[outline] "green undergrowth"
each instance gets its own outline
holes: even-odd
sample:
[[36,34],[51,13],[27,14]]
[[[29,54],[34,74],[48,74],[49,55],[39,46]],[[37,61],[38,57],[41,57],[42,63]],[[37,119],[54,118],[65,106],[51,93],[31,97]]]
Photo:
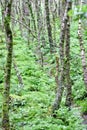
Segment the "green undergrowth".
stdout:
[[[48,54],[46,54],[47,58],[45,61],[47,63],[46,67],[42,68],[41,67],[38,63],[37,60],[37,55],[35,52],[35,47],[37,46],[37,42],[35,41],[30,43],[30,47],[25,39],[20,36],[19,30],[14,38],[14,52],[13,57],[17,65],[18,69],[21,74],[23,80],[24,86],[21,86],[18,80],[17,75],[12,64],[12,68],[11,84],[10,95],[10,104],[9,109],[10,113],[9,113],[11,125],[11,130],[86,130],[84,126],[83,124],[82,126],[82,120],[80,115],[80,111],[78,111],[78,108],[74,108],[72,107],[71,111],[67,111],[69,110],[64,106],[64,103],[62,103],[62,107],[57,111],[57,115],[56,118],[52,117],[52,105],[55,98],[55,90],[56,86],[54,76],[50,76],[49,71],[50,73],[50,67],[54,69],[55,65],[54,61],[55,57],[51,57],[48,52]],[[85,91],[84,85],[82,77],[81,57],[79,57],[80,53],[80,51],[77,38],[77,32],[74,32],[77,26],[72,25],[71,46],[72,50],[71,51],[71,77],[73,89],[73,98],[75,102],[76,103]],[[0,76],[0,116],[1,118],[2,109],[2,94],[3,90],[4,72],[5,63],[6,59],[6,55],[5,42],[0,46],[0,71],[1,69]],[[81,105],[82,109],[82,112],[86,112],[86,102],[87,100],[85,99],[84,104],[82,101]],[[0,120],[0,127],[1,125],[1,119]]]
[[83,115],[87,115],[87,97],[81,100],[82,99],[80,99],[76,101],[77,106],[81,108],[81,114]]

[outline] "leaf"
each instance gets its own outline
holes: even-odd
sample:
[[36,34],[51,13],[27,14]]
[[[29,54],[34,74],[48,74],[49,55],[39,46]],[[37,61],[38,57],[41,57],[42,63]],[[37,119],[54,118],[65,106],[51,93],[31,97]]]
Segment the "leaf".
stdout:
[[69,12],[68,10],[68,14],[71,18],[74,14],[74,10],[70,10]]

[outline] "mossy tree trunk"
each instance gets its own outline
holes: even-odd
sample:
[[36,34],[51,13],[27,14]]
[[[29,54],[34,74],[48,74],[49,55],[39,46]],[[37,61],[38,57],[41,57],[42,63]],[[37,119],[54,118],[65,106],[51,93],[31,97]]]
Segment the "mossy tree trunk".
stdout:
[[62,99],[62,96],[64,88],[65,82],[64,84],[65,78],[65,72],[64,74],[65,69],[64,66],[65,62],[64,59],[65,61],[64,52],[64,48],[65,44],[64,46],[65,38],[65,36],[68,19],[68,11],[70,10],[71,2],[69,1],[70,2],[67,1],[65,10],[63,20],[61,26],[60,41],[59,48],[60,46],[60,72],[59,83],[58,90],[57,91],[55,100],[53,106],[53,114],[54,112],[54,111],[59,109],[60,108],[60,104]]
[[12,58],[13,42],[12,32],[10,26],[11,16],[11,12],[12,0],[5,0],[4,13],[4,24],[6,35],[7,52],[6,64],[5,71],[5,81],[3,95],[3,100],[2,115],[2,129],[5,130],[10,130],[9,114],[9,100],[10,86],[11,72]]
[[[66,93],[66,100],[65,105],[69,107],[70,109],[72,98],[72,88],[70,76],[70,17],[68,16],[66,29],[66,33],[65,46],[65,79]],[[70,7],[69,10],[71,10],[72,6],[72,2],[69,7]]]

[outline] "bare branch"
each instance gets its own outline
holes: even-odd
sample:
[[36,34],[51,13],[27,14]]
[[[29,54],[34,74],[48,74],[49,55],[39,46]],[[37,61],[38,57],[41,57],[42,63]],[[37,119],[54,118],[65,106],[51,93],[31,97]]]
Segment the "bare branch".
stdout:
[[16,19],[12,16],[11,17],[12,19],[21,24],[27,29],[29,30],[34,38],[37,39],[37,37],[32,33],[35,33],[35,31],[33,31],[29,28],[27,24],[25,24],[22,22]]

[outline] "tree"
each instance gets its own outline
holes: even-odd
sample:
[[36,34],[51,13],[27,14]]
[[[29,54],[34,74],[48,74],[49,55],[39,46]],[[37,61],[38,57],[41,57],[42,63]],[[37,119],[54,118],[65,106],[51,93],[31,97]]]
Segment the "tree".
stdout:
[[31,1],[32,0],[27,0],[27,2],[31,16],[33,22],[34,28],[35,32],[36,31],[36,27],[35,18],[33,12]]
[[[71,86],[68,86],[68,84],[70,81],[70,77],[69,72],[70,68],[69,59],[70,43],[70,33],[69,31],[70,27],[69,20],[68,11],[70,11],[71,7],[71,1],[67,2],[69,1],[67,1],[65,10],[63,19],[61,27],[60,40],[60,45],[59,43],[60,51],[60,73],[59,84],[58,89],[56,94],[56,98],[54,103],[53,106],[53,112],[56,110],[60,108],[60,104],[62,99],[62,96],[64,88],[65,82],[64,84],[65,78],[65,69],[66,71],[66,72],[68,75],[66,79],[67,83],[67,89],[69,92],[68,91],[67,96],[69,96],[70,96],[71,92],[70,93],[71,89],[70,90]],[[66,49],[67,49],[69,49],[65,51],[67,52],[64,54],[65,50],[64,52],[64,48],[65,34],[66,36]],[[65,64],[65,60],[68,62],[66,62],[66,66],[64,66]],[[68,102],[70,98],[71,99],[70,97],[69,97],[67,99]],[[65,54],[66,54],[66,60],[65,58]],[[68,105],[70,105],[70,101],[69,103]],[[69,68],[68,66],[69,64]]]
[[[87,67],[86,60],[85,51],[83,38],[82,33],[82,23],[81,16],[79,16],[79,20],[78,33],[79,42],[80,46],[81,56],[82,61],[83,73],[83,77],[86,90],[87,92]],[[84,1],[81,0],[80,8],[80,12],[82,10],[82,6],[84,2]]]
[[48,36],[50,48],[50,49],[51,54],[54,50],[54,47],[52,35],[52,29],[50,21],[50,17],[49,8],[49,0],[45,0],[45,6],[46,16],[46,20],[47,26]]
[[[72,98],[72,88],[70,76],[70,19],[69,15],[67,16],[68,20],[67,18],[66,32],[65,45],[65,63],[64,64],[65,68],[64,66],[65,70],[64,68],[65,72],[65,80],[66,94],[66,100],[65,105],[69,107],[70,109]],[[70,3],[69,10],[71,10],[71,4],[73,3]]]
[[3,110],[2,121],[2,129],[4,130],[8,130],[10,129],[9,114],[9,100],[10,86],[11,72],[12,58],[13,42],[13,38],[11,28],[10,29],[11,14],[12,0],[5,0],[4,9],[4,23],[6,35],[7,51],[6,65],[5,70],[5,82],[3,94],[3,105],[2,112]]

